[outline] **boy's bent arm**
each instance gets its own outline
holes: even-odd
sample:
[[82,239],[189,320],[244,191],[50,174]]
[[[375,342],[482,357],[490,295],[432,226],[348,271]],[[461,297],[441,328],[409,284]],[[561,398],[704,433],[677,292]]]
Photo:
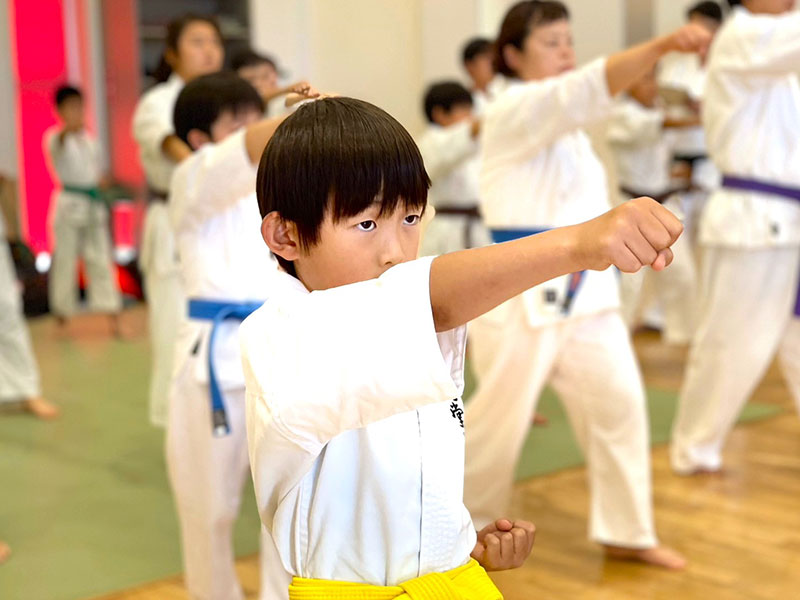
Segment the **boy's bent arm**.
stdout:
[[245,144],[247,152],[251,162],[257,165],[267,144],[279,126],[288,115],[284,115],[279,117],[264,119],[248,127],[245,136]]
[[672,255],[669,248],[679,236],[683,228],[679,220],[668,210],[649,198],[637,198],[585,223],[557,229],[510,242],[443,255],[434,259],[431,269],[430,295],[436,331],[446,331],[464,324],[528,289],[558,276],[587,269],[603,270],[613,265],[626,272],[634,272],[643,266],[651,265],[659,271],[671,262]]

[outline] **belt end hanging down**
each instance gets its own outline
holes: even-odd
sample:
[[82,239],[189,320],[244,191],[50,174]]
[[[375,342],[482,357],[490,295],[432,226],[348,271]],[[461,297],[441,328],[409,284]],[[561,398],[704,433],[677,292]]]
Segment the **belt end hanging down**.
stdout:
[[230,433],[230,429],[224,408],[217,409],[214,409],[212,413],[212,429],[214,437],[222,437],[226,436]]

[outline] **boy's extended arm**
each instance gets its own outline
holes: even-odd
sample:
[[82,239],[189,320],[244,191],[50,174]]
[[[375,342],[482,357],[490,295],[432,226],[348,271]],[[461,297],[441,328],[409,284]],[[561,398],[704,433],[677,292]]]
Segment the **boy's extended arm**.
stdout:
[[670,211],[649,198],[637,198],[582,224],[557,229],[505,243],[442,255],[433,260],[430,277],[430,295],[436,331],[446,331],[464,324],[530,288],[561,275],[584,270],[603,270],[613,265],[626,272],[634,272],[646,265],[660,271],[672,261],[671,246],[683,231],[683,225]]

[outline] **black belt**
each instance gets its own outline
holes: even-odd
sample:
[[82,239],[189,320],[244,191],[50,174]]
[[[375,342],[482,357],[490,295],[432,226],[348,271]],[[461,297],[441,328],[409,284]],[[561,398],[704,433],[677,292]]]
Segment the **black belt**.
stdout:
[[693,167],[695,162],[708,159],[708,155],[703,153],[689,153],[685,154],[681,153],[677,153],[673,155],[673,161],[684,162],[688,162]]
[[454,216],[466,217],[463,228],[463,240],[465,248],[472,248],[473,244],[471,228],[474,220],[478,220],[482,219],[479,207],[477,205],[467,206],[444,205],[434,207],[437,215]]
[[163,192],[152,188],[148,188],[148,194],[149,202],[154,203],[166,203],[168,199],[168,195],[167,192]]
[[683,193],[689,191],[691,187],[687,186],[681,187],[668,190],[659,194],[654,195],[631,189],[625,186],[620,186],[619,189],[621,192],[634,198],[645,196],[651,198],[660,204],[662,204],[673,195],[677,193]]

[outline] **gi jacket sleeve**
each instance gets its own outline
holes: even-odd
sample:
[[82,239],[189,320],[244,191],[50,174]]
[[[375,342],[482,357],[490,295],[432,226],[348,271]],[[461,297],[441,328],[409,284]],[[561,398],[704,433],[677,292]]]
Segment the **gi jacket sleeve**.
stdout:
[[155,89],[143,96],[136,108],[133,119],[132,132],[137,143],[143,150],[151,155],[157,155],[162,152],[161,146],[165,138],[174,133],[173,119],[172,111],[166,109],[160,95],[162,89]]
[[636,105],[634,100],[624,99],[615,103],[608,125],[607,138],[610,143],[615,144],[629,146],[645,143],[653,143],[659,140],[663,133],[664,113],[655,109],[646,109]]
[[487,161],[520,162],[530,160],[562,136],[607,116],[611,107],[612,98],[609,92],[605,74],[606,58],[599,58],[581,68],[557,77],[511,85],[500,97],[487,108],[482,137],[483,155]]
[[800,60],[800,12],[794,12],[778,15],[749,14],[745,9],[737,9],[735,17],[727,26],[731,28],[730,32],[720,32],[726,35],[719,40],[714,49],[715,68],[725,71],[738,72],[750,74],[780,75],[797,71]]
[[251,162],[247,153],[244,139],[246,130],[242,129],[226,137],[222,142],[206,144],[178,166],[171,181],[169,206],[170,220],[174,229],[178,230],[188,225],[199,224],[234,206],[244,197],[252,194],[255,190],[257,170]]
[[479,147],[477,141],[471,134],[472,123],[470,121],[430,131],[420,139],[419,148],[427,171],[433,183],[446,176],[461,165],[464,161],[477,154]]
[[267,525],[279,502],[307,473],[328,441],[340,434],[428,404],[452,400],[463,392],[454,380],[452,367],[463,368],[464,327],[436,336],[429,293],[430,257],[395,266],[377,279],[317,292],[284,294],[280,292],[246,320],[240,330],[247,403],[247,423],[251,462],[261,514]]

